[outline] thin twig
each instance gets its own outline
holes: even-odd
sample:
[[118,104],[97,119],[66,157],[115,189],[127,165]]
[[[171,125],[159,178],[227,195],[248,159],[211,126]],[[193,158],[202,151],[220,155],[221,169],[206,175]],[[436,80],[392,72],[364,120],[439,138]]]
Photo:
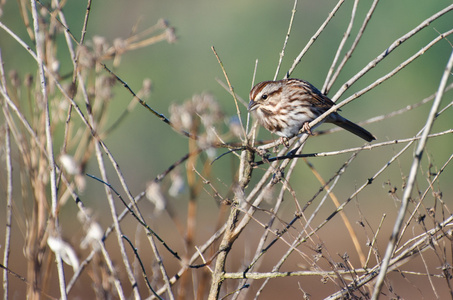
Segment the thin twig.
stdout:
[[274,81],[277,79],[280,68],[285,54],[285,50],[289,39],[292,28],[293,23],[297,5],[298,0],[295,0],[294,3],[293,8],[291,12],[291,15],[289,24],[287,32],[282,49],[282,50],[279,55],[279,59],[275,74],[273,79]]
[[[266,158],[265,160],[253,162],[252,165],[253,167],[272,162],[283,160],[297,158],[318,157],[322,157],[333,156],[353,152],[364,150],[370,150],[381,147],[386,146],[405,143],[409,143],[420,139],[420,136],[416,136],[411,138],[399,139],[385,142],[377,143],[371,145],[367,144],[363,146],[359,147],[355,147],[342,150],[333,151],[325,152],[312,153],[302,154],[296,154],[290,153],[282,156],[272,157]],[[449,129],[444,131],[428,135],[428,138],[432,138],[441,136],[453,133],[453,129]]]
[[[309,125],[312,129],[316,125],[323,121],[327,116],[334,112],[338,110],[345,105],[361,96],[393,76],[417,58],[423,54],[435,44],[447,36],[453,33],[453,29],[442,34],[437,37],[416,53],[402,63],[390,72],[376,80],[370,85],[355,93],[340,103],[333,106],[328,110],[310,123]],[[333,101],[346,90],[346,86],[347,88],[361,76],[356,75],[342,87],[342,90],[338,91],[336,95],[332,99]],[[369,65],[360,71],[365,73],[371,69],[379,61],[383,59],[386,55],[382,56],[382,53],[378,58],[368,64]],[[400,45],[396,41],[394,44]],[[453,9],[453,4],[450,8]]]
[[[3,299],[8,299],[9,283],[8,269],[9,265],[9,257],[11,249],[12,218],[12,208],[13,186],[13,173],[11,155],[11,143],[10,128],[8,124],[8,119],[10,119],[7,102],[3,101],[2,109],[6,119],[5,126],[5,143],[4,147],[5,151],[5,157],[7,178],[6,187],[5,231],[4,251],[3,260]],[[7,94],[5,73],[3,66],[3,61],[0,48],[0,78],[2,94]]]
[[390,240],[384,257],[381,266],[372,297],[373,300],[378,299],[386,276],[389,263],[394,251],[404,219],[408,203],[412,193],[413,188],[415,184],[415,179],[422,155],[423,154],[429,133],[432,127],[446,87],[449,76],[453,67],[453,51],[446,66],[434,101],[424,128],[424,130],[415,152],[413,161],[409,175],[406,188],[405,188],[401,206],[399,210],[397,219],[396,219]]
[[130,206],[128,206],[126,202],[120,194],[116,191],[112,185],[92,175],[88,174],[87,175],[87,176],[96,180],[102,183],[110,189],[123,203],[126,208],[129,212],[148,232],[150,234],[157,238],[162,244],[173,256],[179,260],[181,260],[181,259],[176,252],[171,249],[164,240],[151,229],[142,218],[141,216],[139,217]]
[[133,251],[140,265],[143,275],[145,281],[149,289],[157,298],[162,300],[162,298],[155,292],[153,288],[152,288],[147,275],[146,270],[142,261],[139,254],[138,253],[138,249],[134,247],[134,246],[127,236],[123,235],[123,239],[125,239],[128,243]]
[[229,88],[230,93],[233,97],[236,109],[236,113],[242,129],[242,133],[243,133],[245,140],[247,137],[242,122],[241,113],[238,104],[238,100],[234,91],[234,89],[227,74],[226,70],[217,52],[214,47],[213,45],[211,48],[223,72]]
[[311,37],[309,41],[294,61],[292,65],[286,74],[285,78],[289,78],[292,73],[297,65],[299,64],[302,58],[313,44],[332,19],[341,6],[344,2],[344,0],[339,0],[335,7],[332,10],[324,22],[319,28],[315,34]]
[[158,112],[148,105],[145,101],[138,97],[136,93],[130,88],[128,84],[112,71],[108,68],[105,64],[101,63],[102,67],[119,82],[123,85],[123,87],[127,89],[132,96],[139,101],[139,103],[149,111],[156,116],[162,121],[167,124],[171,127],[177,132],[187,137],[194,139],[198,139],[198,137],[190,133],[183,130],[181,130],[175,126],[173,124],[166,116]]
[[321,90],[321,92],[325,95],[329,94],[328,93],[328,88],[327,90],[328,83],[331,77],[341,52],[343,49],[345,44],[351,33],[352,28],[354,23],[356,13],[359,0],[354,0],[354,3],[351,11],[351,15],[350,20],[342,39],[338,47],[328,72],[326,76],[324,84]]
[[[365,265],[365,257],[362,249],[356,234],[346,214],[341,210],[340,215],[347,230],[359,257],[362,266]],[[337,208],[340,206],[339,200],[335,194],[319,173],[311,163],[306,159],[304,159],[305,162],[326,191],[327,191],[332,201]],[[342,174],[339,172],[344,172],[344,168],[351,163],[353,159],[357,156],[358,153],[353,153],[353,154],[337,173],[338,175]],[[315,213],[312,214],[315,215]],[[308,221],[307,224],[308,226]]]
[[[453,216],[449,216],[446,220],[436,226],[432,229],[414,238],[414,242],[397,256],[392,258],[389,262],[389,271],[397,268],[407,260],[407,258],[416,254],[420,251],[426,251],[427,249],[431,249],[431,243],[439,240],[446,236],[445,230],[452,227]],[[359,278],[355,279],[353,283],[337,292],[325,298],[325,300],[343,299],[345,295],[348,295],[351,289],[355,290],[375,279],[380,273],[378,272],[379,266],[378,264],[377,266],[370,270]]]
[[401,37],[396,40],[386,49],[373,60],[370,62],[361,70],[349,80],[344,84],[342,86],[331,99],[332,101],[336,102],[346,90],[352,86],[355,82],[369,71],[375,67],[380,62],[388,56],[394,50],[420,31],[431,24],[435,20],[439,18],[453,9],[453,4],[434,14],[428,18],[419,25]]
[[[44,32],[41,32],[39,24],[39,18],[35,0],[30,0],[31,4],[31,8],[36,47],[38,70],[40,80],[42,97],[45,104],[45,123],[46,149],[50,172],[51,209],[54,226],[56,231],[59,232],[58,211],[58,202],[56,178],[56,169],[54,157],[52,134],[50,126],[50,121],[49,100],[47,93],[47,81],[44,69],[44,38]],[[59,252],[55,252],[58,274],[59,280],[60,296],[63,300],[67,299],[65,277],[62,259]]]
[[376,242],[384,221],[386,217],[386,215],[385,213],[382,217],[377,229],[369,246],[370,249],[369,249],[366,261],[363,267],[367,270],[372,251],[376,251],[377,253],[377,249],[375,246]]
[[331,78],[326,78],[323,90],[324,93],[327,94],[343,69],[349,59],[352,55],[364,33],[367,26],[378,4],[379,0],[374,0],[363,22],[361,27],[358,32],[354,41],[347,53],[345,55],[343,59],[338,66],[337,69]]

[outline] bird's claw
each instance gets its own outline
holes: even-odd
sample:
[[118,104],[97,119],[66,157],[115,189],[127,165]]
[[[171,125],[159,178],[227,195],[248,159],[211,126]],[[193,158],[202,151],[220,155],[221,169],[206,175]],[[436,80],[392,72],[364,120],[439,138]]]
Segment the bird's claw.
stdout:
[[289,139],[286,137],[281,137],[280,139],[282,144],[286,146],[288,149],[289,147]]
[[311,126],[310,128],[309,122],[304,122],[303,126],[302,127],[303,131],[307,133],[309,135],[313,135],[312,131],[311,130]]

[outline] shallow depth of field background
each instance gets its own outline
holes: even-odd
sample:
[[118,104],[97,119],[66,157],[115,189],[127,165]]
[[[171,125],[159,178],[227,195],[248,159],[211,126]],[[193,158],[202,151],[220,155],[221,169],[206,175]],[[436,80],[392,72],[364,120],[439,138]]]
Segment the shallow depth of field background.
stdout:
[[[111,44],[115,38],[127,38],[136,26],[139,31],[151,26],[164,17],[176,30],[177,41],[172,44],[163,42],[123,54],[119,68],[111,68],[135,91],[139,90],[145,77],[151,79],[153,88],[150,96],[145,99],[150,106],[168,117],[171,103],[181,103],[196,94],[211,93],[225,113],[225,126],[236,111],[232,97],[216,82],[217,78],[225,82],[222,71],[211,49],[213,45],[221,58],[237,95],[248,101],[255,63],[258,59],[255,83],[273,78],[289,22],[293,1],[214,1],[204,0],[182,1],[93,1],[86,40],[90,41],[95,36],[103,36]],[[104,140],[120,166],[134,196],[143,191],[148,183],[188,152],[188,141],[138,104],[121,124]],[[342,115],[357,122],[396,110],[420,101],[435,92],[452,47],[445,39],[391,79],[342,109]],[[449,5],[449,1],[382,0],[360,44],[329,95],[333,95],[340,86],[398,38],[440,9]],[[379,236],[382,255],[400,203],[387,192],[395,186],[399,197],[412,160],[412,151],[408,151],[368,188],[367,197],[361,196],[347,206],[345,212],[356,227],[363,246],[367,241],[366,235],[358,224],[364,216],[375,229],[385,213],[386,218]],[[349,19],[351,1],[347,1],[298,66],[291,77],[306,79],[320,89]],[[328,15],[336,1],[299,1],[291,34],[278,78],[282,78],[301,50]],[[388,72],[435,37],[453,26],[452,12],[432,24],[402,46],[350,88],[340,101]],[[335,193],[343,201],[389,160],[403,146],[395,145],[378,150],[363,151],[341,179],[342,183]],[[401,116],[365,126],[380,142],[413,136],[421,129],[431,106],[430,102]],[[280,295],[301,298],[299,286],[316,300],[336,290],[325,290],[320,278],[296,278],[273,279],[260,299],[273,299]],[[27,215],[32,200],[23,198],[17,188],[14,197],[13,234],[10,268],[18,274],[26,275],[23,251],[25,221],[21,216]],[[0,47],[6,73],[15,69],[21,77],[30,72],[36,76],[36,64],[25,50],[0,29]],[[141,209],[150,225],[177,253],[194,252],[183,248],[181,235],[165,212],[156,215],[152,204],[142,200]],[[220,207],[207,192],[199,200],[195,245],[202,244],[215,230]],[[112,223],[104,194],[104,185],[86,177],[87,187],[80,197],[104,229]],[[309,139],[304,152],[325,152],[362,145],[362,141],[350,133],[342,131]],[[320,232],[331,257],[336,257],[355,252],[338,216]],[[234,245],[228,271],[242,270],[255,248],[248,249],[248,243],[255,245],[259,236],[253,231],[261,228],[251,224]],[[319,189],[320,184],[301,160],[290,182],[302,205]],[[221,194],[227,192],[238,163],[236,157],[230,154],[214,162],[210,179]],[[433,148],[429,141],[421,167],[427,173],[431,164],[439,168],[452,153],[453,137],[449,134],[438,138]],[[70,199],[60,212],[62,234],[70,243],[77,244],[84,236],[76,217],[77,207]],[[63,9],[72,33],[79,39],[86,6],[85,1],[71,0]],[[7,1],[0,20],[31,45],[20,17],[16,1]],[[130,103],[131,96],[122,86],[116,85],[109,109],[109,121],[112,125]],[[308,159],[326,179],[330,178],[350,156],[346,155]],[[400,275],[394,275],[391,279],[404,299],[421,297],[414,285],[428,283],[426,279],[414,277],[407,280]],[[438,184],[447,205],[451,205],[453,190],[453,170],[448,166]],[[167,198],[178,216],[185,225],[188,194],[186,189],[181,195]],[[93,297],[89,277],[85,276],[71,291],[70,299]],[[72,66],[61,34],[61,46],[59,50],[60,74],[72,74]],[[22,281],[10,276],[10,299],[25,298],[26,286]],[[453,114],[450,108],[438,121],[433,129],[453,127]],[[129,219],[122,226],[131,239],[141,230],[133,220]],[[0,171],[0,207],[5,207],[4,170]],[[293,257],[282,270],[287,271],[306,268]],[[288,194],[283,211],[290,217],[294,209],[292,196]],[[335,208],[329,200],[318,217],[321,221]],[[100,176],[94,157],[85,172]],[[0,250],[3,251],[4,215],[0,212]],[[369,5],[360,3],[356,31]],[[61,145],[62,129],[54,131],[56,154]],[[55,284],[48,289],[53,297],[58,297],[57,274],[54,268]],[[254,170],[251,185],[259,179],[265,167]],[[277,138],[260,128],[259,139]],[[438,291],[445,298],[449,294],[443,280]],[[260,270],[270,269],[275,262],[271,260],[264,262]],[[13,154],[14,172],[21,172],[17,157]],[[170,275],[179,268],[177,261],[173,266],[167,265]],[[274,246],[272,255],[280,258],[279,246]],[[111,173],[112,186],[120,188],[118,181]],[[148,263],[146,252],[151,250],[145,248],[141,253],[143,260]],[[446,95],[442,108],[451,100],[451,92]],[[241,105],[242,119],[246,121],[246,108]],[[235,286],[236,282],[227,280],[224,284],[228,287]],[[163,190],[171,185],[167,179],[163,184]],[[437,258],[429,255],[425,259],[437,262]],[[419,178],[421,186],[426,186],[425,178]],[[434,295],[427,293],[422,296],[429,300]],[[414,261],[414,270],[423,271]],[[227,151],[216,149],[216,156]],[[266,220],[266,213],[255,217]],[[322,125],[319,129],[328,129],[331,125]],[[117,201],[118,211],[122,210],[122,204]],[[185,170],[181,167],[180,171],[185,179]],[[351,262],[359,263],[351,254]],[[414,227],[414,235],[421,229]],[[106,61],[107,66],[112,66],[112,61]],[[83,258],[87,253],[78,253]]]

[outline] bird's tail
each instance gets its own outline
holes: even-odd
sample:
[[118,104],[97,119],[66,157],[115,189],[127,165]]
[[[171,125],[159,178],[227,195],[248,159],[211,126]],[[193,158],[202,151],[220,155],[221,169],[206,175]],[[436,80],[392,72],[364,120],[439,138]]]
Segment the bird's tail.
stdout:
[[376,137],[365,129],[358,125],[340,116],[340,118],[336,118],[336,119],[333,123],[338,126],[350,132],[367,141],[370,142],[376,139]]

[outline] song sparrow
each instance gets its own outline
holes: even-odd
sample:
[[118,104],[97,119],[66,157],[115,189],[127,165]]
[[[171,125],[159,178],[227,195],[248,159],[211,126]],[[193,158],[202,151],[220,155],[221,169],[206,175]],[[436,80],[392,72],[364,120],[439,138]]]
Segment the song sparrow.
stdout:
[[[248,108],[256,117],[261,125],[271,132],[276,134],[282,137],[282,141],[287,144],[288,139],[300,133],[301,129],[310,134],[311,134],[309,123],[333,106],[334,102],[320,92],[318,89],[308,82],[300,79],[285,79],[278,81],[267,81],[259,83],[253,87],[249,94],[250,102]],[[369,142],[376,139],[373,135],[363,128],[334,112],[327,117],[324,121],[341,127]]]

